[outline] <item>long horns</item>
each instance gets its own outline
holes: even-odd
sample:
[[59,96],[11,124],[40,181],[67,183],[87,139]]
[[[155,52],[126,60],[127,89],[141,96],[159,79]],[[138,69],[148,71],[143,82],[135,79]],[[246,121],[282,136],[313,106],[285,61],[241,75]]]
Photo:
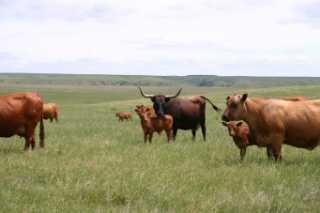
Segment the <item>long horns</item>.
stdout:
[[179,96],[182,90],[182,88],[180,88],[176,94],[177,95],[169,96],[164,96],[167,98],[175,98]]
[[[150,94],[146,94],[142,91],[141,87],[138,87],[139,90],[142,96],[146,98],[151,98],[155,96],[156,95]],[[180,88],[176,94],[172,96],[167,96],[165,95],[166,98],[175,98],[179,96],[182,90],[182,88]]]
[[138,88],[142,96],[146,98],[151,98],[155,96],[150,94],[145,94],[139,86]]

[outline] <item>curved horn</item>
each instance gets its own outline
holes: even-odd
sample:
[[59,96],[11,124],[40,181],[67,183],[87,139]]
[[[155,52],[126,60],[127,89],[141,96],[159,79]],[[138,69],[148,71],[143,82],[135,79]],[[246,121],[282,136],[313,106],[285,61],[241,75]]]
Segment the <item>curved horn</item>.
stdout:
[[175,98],[179,96],[182,90],[182,88],[180,88],[178,92],[177,91],[176,95],[172,96],[166,96],[166,98]]
[[138,88],[142,96],[146,98],[151,98],[155,96],[153,95],[145,94],[139,86]]

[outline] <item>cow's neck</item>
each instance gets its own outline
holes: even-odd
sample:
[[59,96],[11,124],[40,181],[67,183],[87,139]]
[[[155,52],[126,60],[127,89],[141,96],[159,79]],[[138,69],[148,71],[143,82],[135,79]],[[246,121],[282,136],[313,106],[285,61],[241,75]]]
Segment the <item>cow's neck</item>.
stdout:
[[261,119],[260,115],[261,107],[264,105],[262,104],[261,104],[259,100],[255,99],[247,99],[247,101],[245,103],[245,107],[246,107],[243,119],[249,125],[250,131],[250,135],[252,139],[255,139],[256,137],[256,133],[262,131],[259,131],[261,123],[260,121],[259,123],[259,119]]

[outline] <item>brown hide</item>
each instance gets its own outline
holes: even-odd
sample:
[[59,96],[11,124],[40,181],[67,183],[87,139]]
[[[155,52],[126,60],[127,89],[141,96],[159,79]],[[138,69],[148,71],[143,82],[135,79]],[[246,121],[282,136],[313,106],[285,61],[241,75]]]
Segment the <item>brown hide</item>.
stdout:
[[283,143],[301,148],[305,148],[310,150],[315,148],[320,143],[320,133],[319,129],[320,125],[320,100],[292,101],[277,99],[251,98],[247,98],[247,94],[242,95],[236,94],[227,97],[227,107],[223,115],[223,120],[243,120],[248,123],[252,137],[256,144],[260,146],[267,146],[272,152],[276,160],[277,159],[281,158],[281,147]]
[[290,96],[286,97],[281,97],[280,99],[291,101],[303,101],[308,100],[306,97],[302,96]]
[[132,120],[132,113],[130,112],[119,112],[117,113],[116,114],[116,115],[119,119],[119,121],[128,120]]
[[53,119],[55,119],[57,123],[58,119],[58,107],[56,103],[46,103],[44,104],[43,105],[43,118],[46,119],[50,119],[51,123]]
[[26,93],[16,93],[3,96],[0,96],[0,137],[10,137],[14,135],[18,135],[25,138],[25,150],[31,146],[32,150],[35,146],[35,137],[34,135],[36,126],[40,121],[40,146],[44,148],[44,130],[42,118],[43,102],[41,97],[36,93],[32,93],[28,92]]
[[138,105],[140,106],[136,106],[135,112],[136,111],[141,121],[141,125],[144,133],[144,142],[146,142],[148,138],[150,143],[152,142],[153,133],[156,132],[159,134],[163,131],[165,131],[167,135],[168,143],[172,143],[173,137],[172,126],[173,128],[173,120],[172,116],[168,115],[166,115],[163,117],[158,117],[152,107],[146,107],[142,105]]

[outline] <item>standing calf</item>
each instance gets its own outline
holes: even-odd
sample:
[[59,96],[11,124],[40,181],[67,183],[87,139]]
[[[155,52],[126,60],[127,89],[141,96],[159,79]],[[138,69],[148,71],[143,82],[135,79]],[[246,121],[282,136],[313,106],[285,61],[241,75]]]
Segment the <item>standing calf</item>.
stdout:
[[165,130],[167,136],[168,142],[168,143],[172,143],[173,139],[173,133],[172,128],[173,124],[173,120],[172,116],[168,115],[166,115],[162,117],[157,117],[152,107],[146,107],[142,105],[138,105],[140,106],[136,106],[135,112],[137,113],[140,118],[141,122],[141,124],[144,134],[144,142],[146,143],[148,138],[150,144],[152,141],[153,133],[156,132],[159,134],[164,130]]
[[132,113],[130,112],[118,112],[117,114],[116,112],[116,117],[118,117],[119,121],[128,120],[132,120]]
[[240,150],[240,154],[241,162],[244,158],[246,153],[246,149],[248,145],[252,145],[254,143],[250,143],[250,131],[249,127],[246,122],[241,121],[237,122],[238,121],[233,121],[227,122],[223,121],[222,124],[228,128],[229,134],[233,139],[236,145]]

